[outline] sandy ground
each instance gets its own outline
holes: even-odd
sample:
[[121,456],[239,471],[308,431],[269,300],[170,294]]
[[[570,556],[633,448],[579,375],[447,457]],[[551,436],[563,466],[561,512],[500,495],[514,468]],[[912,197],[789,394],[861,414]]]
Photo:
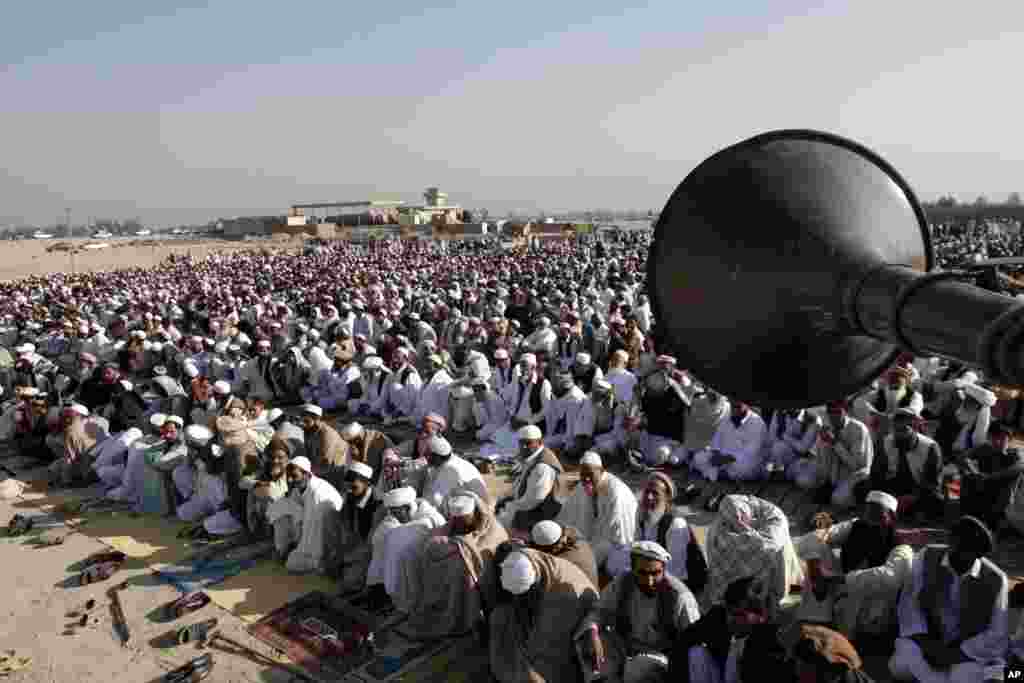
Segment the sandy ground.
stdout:
[[[297,251],[301,249],[302,240],[245,242],[222,240],[163,240],[119,239],[106,241],[111,247],[95,250],[79,250],[82,245],[101,242],[101,240],[34,240],[0,241],[0,281],[57,272],[88,272],[134,267],[151,267],[165,260],[170,254],[185,255],[201,258],[211,253],[264,249]],[[46,251],[58,244],[70,244],[80,248],[73,253],[63,250]]]

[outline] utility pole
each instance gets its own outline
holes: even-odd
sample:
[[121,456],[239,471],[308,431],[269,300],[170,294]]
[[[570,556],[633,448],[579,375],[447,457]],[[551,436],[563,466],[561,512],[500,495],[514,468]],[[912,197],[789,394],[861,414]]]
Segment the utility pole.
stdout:
[[71,216],[71,208],[65,208],[65,215],[66,235],[67,239],[72,237]]

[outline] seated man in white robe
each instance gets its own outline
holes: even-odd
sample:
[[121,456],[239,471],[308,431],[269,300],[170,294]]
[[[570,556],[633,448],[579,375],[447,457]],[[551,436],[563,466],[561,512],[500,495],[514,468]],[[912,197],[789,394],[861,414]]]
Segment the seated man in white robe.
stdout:
[[580,413],[579,419],[581,423],[577,431],[582,435],[589,435],[587,448],[603,456],[614,456],[626,444],[624,423],[628,407],[616,397],[612,386],[605,379],[594,379],[592,391],[589,398],[589,403]]
[[769,427],[766,433],[765,452],[766,467],[771,471],[790,476],[792,470],[792,465],[802,458],[809,458],[818,441],[818,436],[822,426],[822,420],[813,413],[803,410],[778,410],[772,417]]
[[374,355],[366,358],[361,365],[360,379],[350,386],[350,397],[348,401],[348,411],[354,414],[379,416],[379,410],[382,404],[381,399],[385,394],[387,382],[391,381],[389,369],[384,366],[383,361],[379,356]]
[[402,487],[391,491],[384,496],[383,504],[387,510],[387,514],[374,531],[372,537],[372,558],[367,573],[366,585],[371,591],[371,595],[379,599],[381,589],[373,586],[383,584],[383,589],[399,609],[407,607],[400,592],[403,584],[402,564],[412,560],[420,545],[430,535],[431,531],[444,525],[445,521],[441,513],[428,502],[417,498],[415,489],[411,487]]
[[472,491],[483,499],[489,499],[487,486],[475,465],[454,453],[450,442],[442,436],[435,435],[427,442],[428,450],[425,470],[418,488],[418,497],[427,501],[438,510],[451,492],[457,489],[467,489]]
[[[202,526],[196,528],[193,537],[197,539],[209,540],[223,530],[223,520],[217,520],[218,513],[225,512],[228,506],[228,491],[223,472],[224,468],[223,449],[218,445],[209,443],[213,435],[209,430],[197,425],[190,425],[187,429],[187,439],[190,443],[190,456],[185,466],[191,470],[188,476],[183,473],[180,466],[174,472],[176,486],[186,499],[177,509],[177,518],[187,522],[202,522]],[[187,477],[188,496],[184,496],[183,485]],[[238,530],[233,526],[226,532],[231,533]]]
[[717,481],[720,477],[732,480],[754,480],[762,477],[764,473],[763,462],[763,447],[766,430],[765,424],[761,416],[752,411],[746,403],[737,401],[733,403],[731,417],[721,423],[708,449],[695,455],[693,459],[693,466],[702,476],[711,481]]
[[599,602],[582,621],[574,636],[585,681],[601,680],[610,683],[628,683],[662,679],[668,670],[668,656],[678,635],[701,617],[697,601],[687,586],[665,570],[672,556],[654,541],[637,541],[630,547],[631,571],[617,578],[602,591]]
[[492,436],[508,422],[508,413],[506,405],[499,395],[491,389],[486,380],[480,379],[474,379],[471,386],[474,394],[472,410],[476,441],[486,442],[490,440]]
[[124,474],[126,457],[133,443],[142,437],[142,431],[137,428],[132,428],[113,436],[97,446],[93,467],[102,483],[108,488],[120,486]]
[[592,451],[584,454],[580,461],[580,481],[556,518],[560,525],[574,527],[591,546],[598,569],[604,569],[610,553],[615,548],[628,548],[634,540],[637,500],[630,487],[615,475],[605,470],[600,456]]
[[416,368],[410,362],[411,353],[407,348],[399,347],[393,353],[394,362],[396,366],[385,383],[384,390],[375,405],[371,407],[371,412],[381,414],[385,426],[396,422],[409,424],[413,423],[423,382]]
[[187,457],[187,446],[182,438],[183,421],[180,417],[155,414],[150,419],[150,426],[156,433],[140,438],[133,443],[126,457],[125,467],[120,485],[106,494],[111,499],[129,501],[135,504],[137,510],[146,511],[152,506],[161,507],[157,501],[163,498],[163,485],[159,483],[160,477],[154,477],[150,469],[171,472]]
[[429,379],[422,387],[417,400],[415,413],[413,421],[415,425],[419,425],[425,416],[431,413],[442,414],[448,414],[449,398],[448,391],[454,380],[449,373],[441,356],[432,352],[428,357],[429,369],[425,376]]
[[1008,621],[1008,580],[1006,574],[986,557],[993,548],[992,534],[985,525],[974,517],[964,516],[951,529],[950,546],[926,546],[916,555],[910,580],[904,585],[898,608],[900,632],[888,667],[896,680],[964,682],[999,679],[990,672],[1001,671],[1005,665],[1009,644]]
[[830,402],[826,407],[826,421],[819,432],[819,441],[816,455],[799,459],[790,466],[789,476],[800,488],[807,489],[820,488],[819,499],[845,509],[854,506],[857,501],[857,488],[869,478],[874,455],[874,441],[868,429],[863,423],[849,415],[849,404],[844,400]]
[[590,444],[592,437],[591,425],[593,421],[586,417],[585,413],[590,407],[589,401],[585,393],[575,385],[572,375],[566,372],[555,376],[553,380],[553,400],[548,404],[545,419],[546,429],[545,444],[555,452],[570,460],[577,460]]
[[291,460],[286,469],[289,488],[289,494],[271,505],[267,513],[268,519],[273,525],[276,557],[293,573],[322,573],[333,565],[332,553],[336,550],[337,515],[341,510],[343,501],[340,493],[327,482],[314,476],[309,458],[301,456]]
[[888,649],[896,636],[896,607],[901,589],[912,573],[913,549],[898,539],[896,527],[898,500],[891,495],[878,491],[868,493],[862,516],[806,535],[793,541],[798,553],[807,563],[806,579],[801,601],[795,616],[796,620],[835,625],[841,631],[857,642],[863,652],[868,641]]

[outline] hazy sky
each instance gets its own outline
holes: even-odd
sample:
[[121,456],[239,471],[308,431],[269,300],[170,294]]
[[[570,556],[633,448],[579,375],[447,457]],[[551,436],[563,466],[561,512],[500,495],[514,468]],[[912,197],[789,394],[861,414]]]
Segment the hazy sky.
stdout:
[[170,3],[155,0],[41,1],[5,4],[0,25],[0,222],[54,222],[68,206],[79,221],[88,216],[133,217],[159,225],[243,213],[282,213],[290,202],[363,198],[373,192],[415,200],[427,185],[440,185],[455,203],[501,210],[516,208],[661,208],[678,181],[713,151],[768,129],[803,127],[833,131],[869,145],[894,164],[925,200],[950,191],[968,200],[983,192],[996,200],[1024,187],[1024,138],[1021,134],[1024,51],[1024,2],[930,2],[910,0],[805,3],[794,0],[699,2],[653,0],[630,8],[601,0],[534,0],[457,2],[427,9],[414,2],[271,2],[234,0]]

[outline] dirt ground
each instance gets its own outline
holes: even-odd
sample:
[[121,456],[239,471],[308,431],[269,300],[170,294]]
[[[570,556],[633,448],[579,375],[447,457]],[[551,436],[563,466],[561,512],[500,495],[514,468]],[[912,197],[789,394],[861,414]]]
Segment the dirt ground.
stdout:
[[[206,239],[202,240],[146,240],[141,239],[116,239],[104,241],[111,246],[103,249],[89,250],[80,249],[83,245],[103,242],[99,240],[25,240],[0,242],[0,281],[58,272],[90,272],[140,266],[151,267],[165,260],[170,254],[185,255],[201,258],[211,253],[266,249],[275,250],[288,250],[294,253],[302,248],[302,240],[264,241],[250,242]],[[72,245],[77,248],[73,251],[61,249],[46,251],[54,246]]]

